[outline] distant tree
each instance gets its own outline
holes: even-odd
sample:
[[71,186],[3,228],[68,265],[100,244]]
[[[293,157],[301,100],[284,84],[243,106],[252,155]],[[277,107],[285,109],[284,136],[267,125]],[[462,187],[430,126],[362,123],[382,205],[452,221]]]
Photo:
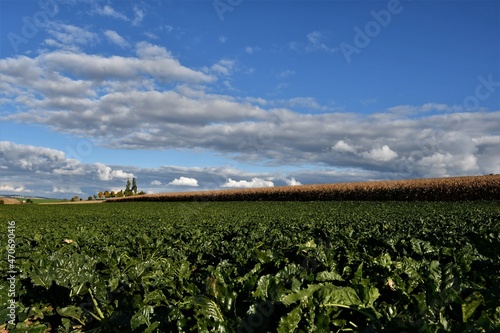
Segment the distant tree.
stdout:
[[126,183],[126,187],[125,192],[131,191],[131,183],[129,178],[128,178]]
[[122,190],[120,190],[120,191],[116,193],[116,197],[120,197],[119,198],[124,196],[124,194]]
[[133,178],[132,183],[132,188],[131,188],[135,195],[136,193],[137,195],[137,187],[136,178]]
[[97,199],[97,195],[94,194],[93,197],[94,201],[95,200]]
[[116,194],[115,191],[111,191],[110,193],[110,197],[113,198],[117,195]]
[[80,201],[84,200],[82,199],[84,198],[79,198]]
[[104,193],[104,197],[107,198],[111,197],[110,196],[110,193],[107,189]]
[[28,198],[26,201],[26,203],[30,204],[34,203],[32,199]]
[[88,201],[92,201],[93,200],[93,196],[89,196],[88,199]]
[[104,198],[104,194],[101,190],[99,193],[98,191],[98,196],[100,199]]
[[79,199],[79,197],[75,195],[71,200],[72,202],[80,200]]
[[142,195],[147,194],[143,191],[142,191],[137,194]]

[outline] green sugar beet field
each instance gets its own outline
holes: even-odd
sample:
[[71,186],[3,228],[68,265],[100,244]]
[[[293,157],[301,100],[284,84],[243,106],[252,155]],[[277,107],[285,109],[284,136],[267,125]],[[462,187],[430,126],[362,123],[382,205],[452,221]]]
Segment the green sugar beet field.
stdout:
[[500,332],[500,206],[498,201],[456,202],[390,202],[365,201],[313,202],[141,202],[83,205],[1,205],[0,214],[3,225],[1,255],[1,332]]

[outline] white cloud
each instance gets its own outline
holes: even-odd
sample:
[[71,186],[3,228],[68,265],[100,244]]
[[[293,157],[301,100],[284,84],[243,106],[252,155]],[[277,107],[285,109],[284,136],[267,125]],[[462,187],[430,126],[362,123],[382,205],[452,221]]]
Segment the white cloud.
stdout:
[[79,187],[75,186],[54,186],[52,190],[53,193],[70,194],[72,195],[77,194],[81,194],[83,193],[81,189]]
[[221,44],[223,44],[227,41],[227,37],[223,36],[219,36],[219,37],[218,39]]
[[225,183],[220,187],[236,188],[257,188],[270,187],[274,187],[274,183],[271,181],[267,181],[263,179],[258,178],[254,178],[253,177],[251,181],[242,180],[238,181],[232,180],[234,179],[229,178],[226,183]]
[[112,168],[101,163],[97,162],[96,164],[95,162],[97,176],[99,180],[105,181],[109,181],[115,179],[115,178],[122,179],[133,178],[135,174],[131,173],[127,173],[122,170],[112,170]]
[[340,140],[331,148],[335,151],[342,152],[346,152],[355,153],[356,151],[357,150],[353,147],[352,147],[347,143],[343,140]]
[[54,46],[67,49],[68,48],[72,48],[78,45],[87,45],[98,42],[99,38],[97,34],[85,29],[73,25],[57,23],[58,22],[51,22],[48,26],[47,31],[54,39],[48,39],[44,42],[50,46]]
[[170,33],[176,29],[174,27],[170,25],[168,25],[160,27],[161,30],[166,30],[168,34],[169,33]]
[[395,159],[398,155],[397,153],[390,149],[388,145],[385,145],[380,148],[375,148],[369,151],[370,152],[365,152],[361,153],[361,156],[372,160],[386,162]]
[[353,155],[359,156],[369,160],[382,162],[386,162],[394,159],[399,156],[397,153],[390,149],[388,145],[383,145],[382,147],[374,148],[368,151],[362,151],[362,147],[358,146],[353,146],[349,144],[343,140],[339,140],[331,149],[333,152],[344,153],[349,153]]
[[[150,76],[157,80],[164,82],[180,81],[196,83],[213,82],[215,78],[198,71],[193,70],[181,65],[165,48],[144,42],[137,43],[137,53],[138,57],[125,57],[117,56],[107,57],[76,52],[55,52],[43,54],[32,60],[34,61],[33,65],[43,72],[59,72],[71,76],[76,76],[82,79],[99,80],[143,80],[145,76]],[[0,60],[0,69],[3,63],[9,62],[14,63],[21,61],[22,57],[12,58]]]
[[285,183],[289,186],[297,186],[302,185],[301,182],[298,181],[294,178],[290,178],[292,179],[284,179]]
[[118,12],[109,5],[106,5],[103,7],[96,6],[95,12],[100,15],[103,16],[107,16],[126,21],[128,21],[128,18],[123,14],[119,12]]
[[63,152],[53,149],[28,145],[20,145],[12,142],[4,141],[0,141],[0,164],[9,167],[9,169],[17,169],[41,172],[47,172],[54,166],[73,162],[75,160],[68,160]]
[[310,51],[320,50],[328,52],[333,52],[337,51],[337,48],[329,48],[324,42],[324,40],[328,38],[324,32],[317,31],[313,31],[306,36],[309,43],[306,48],[309,52]]
[[175,179],[169,183],[169,185],[180,186],[188,186],[197,187],[198,185],[198,181],[195,179],[193,178],[181,177],[177,179]]
[[261,50],[260,47],[258,47],[246,46],[244,50],[246,53],[250,54],[254,54],[254,53],[259,51]]
[[322,51],[331,53],[338,51],[338,47],[330,47],[326,45],[326,42],[329,38],[329,33],[320,31],[314,31],[306,34],[306,42],[299,42],[295,41],[288,43],[288,49],[299,52],[311,52]]
[[307,108],[313,110],[327,110],[330,108],[323,106],[319,105],[315,98],[309,97],[294,97],[285,102],[285,105],[292,108],[298,107],[301,108]]
[[105,36],[113,43],[123,48],[130,47],[130,44],[122,37],[115,31],[111,30],[106,30],[104,33]]
[[143,34],[147,37],[151,39],[156,39],[160,38],[155,34],[150,32],[144,32]]
[[450,106],[446,104],[432,103],[426,103],[420,106],[410,105],[401,105],[389,108],[388,111],[398,114],[403,115],[410,115],[420,113],[428,113],[433,111],[436,112],[457,112],[464,111],[464,107],[457,105]]
[[18,192],[16,193],[23,192],[30,192],[25,189],[24,186],[18,186],[4,185],[0,185],[0,191],[13,192]]
[[145,15],[143,10],[139,8],[136,6],[134,6],[134,14],[135,16],[132,22],[133,27],[134,26],[138,26],[143,20]]
[[222,75],[227,76],[231,74],[235,66],[235,61],[233,60],[226,59],[222,59],[215,64],[210,67],[211,71],[217,74],[221,74]]
[[162,185],[162,182],[158,180],[154,180],[150,182],[150,185]]

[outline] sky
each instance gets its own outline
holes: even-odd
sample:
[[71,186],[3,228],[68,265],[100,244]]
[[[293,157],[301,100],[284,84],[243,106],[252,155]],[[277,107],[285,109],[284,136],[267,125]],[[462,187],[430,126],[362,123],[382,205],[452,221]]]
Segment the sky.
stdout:
[[124,189],[127,178],[136,178],[139,190],[152,193],[396,179],[477,175],[500,172],[500,1],[390,1],[205,0],[201,1],[17,0],[1,0],[0,5],[0,194],[69,198],[75,195],[86,198],[100,191]]

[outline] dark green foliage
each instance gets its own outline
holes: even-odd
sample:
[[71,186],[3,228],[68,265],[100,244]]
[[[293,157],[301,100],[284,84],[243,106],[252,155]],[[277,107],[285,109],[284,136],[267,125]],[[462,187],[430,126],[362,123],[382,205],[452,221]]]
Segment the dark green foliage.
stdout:
[[[0,216],[7,231],[7,221],[16,221],[17,312],[16,326],[8,325],[12,332],[44,332],[49,328],[54,332],[435,332],[492,332],[500,330],[500,208],[499,202],[301,202],[153,203],[134,203],[87,205],[2,205]],[[7,261],[3,259],[0,269],[0,315],[3,320],[7,314]],[[7,259],[6,247],[2,247],[0,256]],[[7,243],[6,233],[2,233],[2,245]]]
[[133,178],[132,183],[132,187],[131,189],[134,194],[137,194],[137,189],[138,191],[137,187],[136,178]]

